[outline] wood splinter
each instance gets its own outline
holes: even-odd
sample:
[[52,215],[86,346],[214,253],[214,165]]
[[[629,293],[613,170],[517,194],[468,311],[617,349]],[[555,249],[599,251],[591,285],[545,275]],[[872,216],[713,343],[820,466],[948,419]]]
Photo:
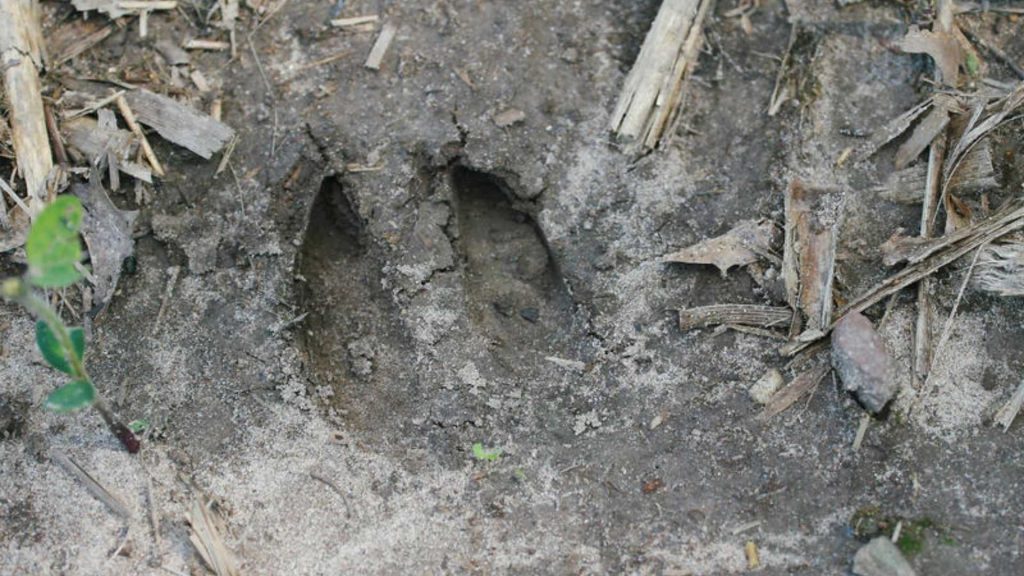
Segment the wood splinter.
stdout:
[[0,71],[2,71],[12,138],[18,169],[25,181],[28,197],[29,214],[33,216],[39,212],[45,204],[47,195],[47,178],[53,166],[45,115],[39,73],[45,66],[45,54],[40,26],[39,6],[37,0],[3,0],[0,4]]
[[610,129],[627,141],[630,152],[655,149],[666,136],[671,134],[676,123],[690,73],[695,64],[703,42],[703,23],[715,0],[664,0],[642,47],[639,55],[627,78],[611,118]]
[[123,95],[118,95],[114,101],[124,120],[130,131],[138,138],[143,154],[150,165],[154,174],[160,177],[165,177],[165,171],[157,158],[126,100]]

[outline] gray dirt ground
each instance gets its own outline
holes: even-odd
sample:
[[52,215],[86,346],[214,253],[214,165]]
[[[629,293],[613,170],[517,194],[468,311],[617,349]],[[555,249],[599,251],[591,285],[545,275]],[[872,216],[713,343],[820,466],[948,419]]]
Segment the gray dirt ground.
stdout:
[[[989,423],[1019,380],[1023,362],[1020,301],[968,292],[955,328],[935,367],[934,391],[920,399],[908,383],[914,298],[904,293],[881,329],[901,368],[901,394],[888,416],[872,423],[859,453],[850,448],[863,410],[827,378],[807,401],[766,422],[746,390],[767,368],[783,366],[775,341],[736,332],[678,331],[674,309],[710,303],[773,301],[745,271],[661,264],[660,256],[726,230],[744,217],[781,217],[782,193],[793,177],[837,190],[843,222],[837,295],[849,299],[885,275],[877,248],[897,227],[915,228],[918,210],[884,202],[870,189],[892,170],[892,149],[866,161],[835,165],[842,151],[922,98],[927,61],[890,48],[920,13],[895,2],[865,2],[840,10],[830,1],[763,1],[748,36],[719,1],[683,119],[686,128],[670,147],[635,161],[620,152],[606,132],[609,111],[659,3],[655,0],[347,2],[342,16],[379,12],[400,30],[379,73],[360,66],[375,34],[340,32],[326,25],[333,2],[291,0],[247,40],[254,18],[244,9],[238,61],[221,52],[191,55],[225,100],[225,121],[241,133],[230,171],[214,178],[215,166],[161,141],[156,150],[171,171],[141,208],[136,274],[125,276],[108,310],[92,321],[91,371],[124,417],[151,419],[157,430],[139,457],[123,453],[91,412],[60,418],[39,407],[58,379],[33,351],[30,319],[8,304],[0,307],[3,352],[0,361],[0,574],[202,574],[184,519],[196,497],[211,501],[245,574],[733,574],[746,572],[745,543],[756,542],[765,574],[847,574],[853,554],[879,523],[902,521],[919,575],[1024,574],[1024,449],[1020,422],[1006,434]],[[151,16],[151,39],[140,43],[134,21],[64,68],[63,75],[114,75],[119,69],[162,70],[154,41],[212,34],[175,13]],[[119,520],[44,455],[52,446],[64,450],[128,502],[133,516]],[[800,96],[773,118],[765,113],[794,21],[805,31],[797,52]],[[1021,22],[990,14],[960,16],[1024,62]],[[1024,177],[1018,124],[997,138],[1002,189],[1019,191]],[[964,273],[956,265],[936,282],[936,318],[945,319]],[[44,3],[50,27],[78,17],[64,3]],[[513,107],[526,113],[524,122],[499,129],[493,116]],[[473,459],[472,444],[502,449],[496,463]],[[350,56],[305,70],[305,64],[347,50]],[[1008,81],[1012,76],[992,60],[990,75]],[[114,202],[135,207],[131,193]]]

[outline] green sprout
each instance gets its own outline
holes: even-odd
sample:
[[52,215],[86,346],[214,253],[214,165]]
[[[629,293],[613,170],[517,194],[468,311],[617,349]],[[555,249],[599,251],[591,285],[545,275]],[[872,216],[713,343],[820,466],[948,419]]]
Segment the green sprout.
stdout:
[[79,232],[83,218],[83,209],[79,200],[72,196],[61,196],[48,205],[36,218],[29,231],[25,246],[28,269],[24,277],[7,279],[0,286],[0,292],[5,300],[16,302],[37,318],[36,329],[36,342],[44,359],[54,368],[70,376],[71,382],[52,392],[46,399],[45,407],[56,412],[70,412],[91,406],[98,412],[111,431],[131,454],[139,451],[139,442],[130,428],[118,421],[97,391],[85,367],[86,340],[82,328],[66,326],[46,298],[37,293],[36,289],[63,288],[74,284],[83,277],[82,254]]
[[972,53],[968,53],[965,60],[965,67],[967,71],[970,76],[975,77],[978,75],[980,68],[980,62],[977,56]]
[[497,448],[493,449],[485,449],[481,443],[473,443],[472,450],[473,456],[478,460],[496,462],[502,454],[502,450]]

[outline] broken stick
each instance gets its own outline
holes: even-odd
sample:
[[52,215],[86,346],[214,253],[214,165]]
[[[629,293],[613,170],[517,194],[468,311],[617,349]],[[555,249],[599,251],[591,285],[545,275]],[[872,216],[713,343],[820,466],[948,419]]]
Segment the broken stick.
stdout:
[[664,0],[641,49],[639,56],[628,76],[611,118],[611,130],[628,141],[631,151],[654,149],[670,131],[677,117],[684,94],[686,82],[699,54],[703,39],[703,21],[715,0]]
[[41,210],[46,201],[47,191],[46,181],[53,164],[45,117],[39,72],[45,66],[45,52],[43,46],[38,2],[34,0],[3,0],[0,4],[0,70],[3,70],[4,84],[15,154],[19,171],[24,177],[27,191],[29,213],[33,216]]
[[146,137],[138,123],[134,114],[128,104],[123,95],[118,95],[115,101],[115,103],[129,129],[136,137],[139,141],[143,154],[150,165],[154,174],[160,177],[166,176],[163,168],[151,147]]

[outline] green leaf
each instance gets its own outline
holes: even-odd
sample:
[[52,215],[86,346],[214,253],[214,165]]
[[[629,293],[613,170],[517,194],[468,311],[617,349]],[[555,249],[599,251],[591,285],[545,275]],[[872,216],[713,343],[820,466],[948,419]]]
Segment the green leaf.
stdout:
[[500,449],[485,449],[481,443],[475,443],[472,447],[473,456],[478,460],[495,461],[501,456],[502,450]]
[[965,66],[970,76],[977,76],[980,69],[980,62],[977,56],[972,53],[968,53],[965,60]]
[[26,256],[29,267],[28,279],[36,286],[46,288],[56,288],[68,286],[79,280],[82,276],[76,265],[82,260],[82,251],[79,239],[79,231],[83,217],[83,210],[80,202],[76,197],[64,195],[59,197],[46,207],[36,218],[31,227],[25,244]]
[[90,406],[96,400],[96,391],[93,385],[88,380],[79,380],[61,387],[50,394],[47,399],[45,405],[47,409],[57,412],[69,412]]
[[135,433],[139,433],[143,431],[149,427],[149,422],[145,419],[138,419],[132,421],[127,425],[130,430]]
[[[60,341],[45,322],[39,320],[36,325],[36,342],[45,360],[53,367],[67,374],[73,373],[69,356],[62,346]],[[70,352],[74,354],[80,362],[84,357],[85,339],[83,330],[77,327],[67,329],[74,349]]]

